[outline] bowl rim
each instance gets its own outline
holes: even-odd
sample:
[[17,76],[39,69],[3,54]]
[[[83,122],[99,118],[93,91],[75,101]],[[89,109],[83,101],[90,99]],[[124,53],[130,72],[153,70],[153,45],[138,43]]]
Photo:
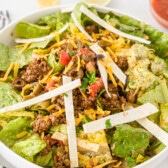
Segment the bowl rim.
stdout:
[[[61,9],[66,9],[64,8],[70,9],[74,7],[76,5],[72,4],[66,4],[68,5],[63,5],[48,7],[37,10],[24,15],[12,22],[6,26],[1,30],[0,31],[0,43],[3,43],[7,45],[11,45],[13,44],[13,40],[11,44],[7,41],[5,40],[8,38],[3,38],[3,37],[6,32],[9,34],[7,34],[11,39],[11,37],[14,38],[14,36],[11,36],[12,31],[13,31],[16,24],[21,21],[30,21],[34,22],[38,20],[40,17],[45,16],[49,14],[51,14]],[[17,154],[10,149],[4,144],[0,141],[0,148],[4,150],[0,150],[0,155],[6,160],[10,163],[12,163],[15,167],[16,165],[16,160],[20,161],[25,163],[25,165],[22,165],[22,168],[43,168],[33,163],[28,161]],[[148,160],[132,168],[149,168],[150,165],[153,161],[155,164],[155,166],[159,164],[165,157],[164,157],[168,151],[168,147],[165,147],[162,151],[154,156]],[[144,21],[139,19],[138,18],[114,8],[105,6],[94,5],[92,4],[88,6],[93,6],[97,9],[103,12],[106,12],[110,10],[116,14],[121,15],[126,15],[131,17],[135,19],[143,22],[147,24],[149,24]],[[9,157],[10,154],[14,158],[11,162],[11,157]],[[157,159],[157,163],[156,161]]]

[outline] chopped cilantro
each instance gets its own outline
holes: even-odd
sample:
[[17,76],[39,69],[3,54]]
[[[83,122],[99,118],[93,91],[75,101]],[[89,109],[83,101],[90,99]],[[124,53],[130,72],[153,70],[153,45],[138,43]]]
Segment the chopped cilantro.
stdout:
[[86,71],[85,76],[82,80],[82,86],[80,87],[81,91],[85,91],[87,89],[88,85],[94,83],[96,80],[96,71]]
[[112,126],[110,120],[111,119],[109,119],[105,121],[106,128],[109,129],[107,128],[112,128]]
[[68,97],[68,94],[67,93],[63,93],[64,96],[67,97]]

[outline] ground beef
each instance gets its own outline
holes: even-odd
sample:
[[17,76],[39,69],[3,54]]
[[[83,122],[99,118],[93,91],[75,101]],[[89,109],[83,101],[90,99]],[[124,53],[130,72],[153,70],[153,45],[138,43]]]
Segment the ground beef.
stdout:
[[[51,103],[54,104],[58,104],[56,105],[60,106],[60,108],[65,108],[64,105],[64,99],[63,95],[58,95],[60,96],[57,96],[53,99]],[[56,108],[55,110],[57,110]]]
[[98,25],[94,24],[96,25],[86,26],[85,30],[89,33],[88,34],[92,35],[90,34],[94,33],[99,33],[99,30]]
[[84,47],[84,44],[81,42],[83,41],[77,40],[72,41],[76,44],[77,48],[74,48],[74,47],[71,42],[67,42],[62,45],[61,44],[61,49],[69,53],[73,53],[71,54],[76,55],[77,54],[77,50]]
[[117,64],[121,70],[122,69],[124,71],[126,71],[128,69],[128,65],[127,58],[123,56],[121,56],[117,58]]
[[52,168],[69,168],[70,166],[70,162],[69,155],[65,148],[67,147],[63,145],[62,145],[58,147],[57,148],[54,155],[54,167]]
[[26,69],[22,70],[20,74],[21,74],[21,78],[27,82],[30,83],[35,82],[42,79],[45,75],[49,72],[50,68],[47,64],[46,60],[43,58],[38,58],[34,59],[27,67],[24,68]]
[[41,133],[47,131],[50,127],[51,126],[60,125],[58,124],[66,123],[66,120],[65,113],[63,113],[58,116],[54,115],[54,113],[50,113],[52,114],[45,116],[41,114],[39,114],[32,124],[33,128],[33,131],[39,133]]
[[41,114],[39,114],[32,124],[33,128],[33,131],[39,133],[41,133],[49,129],[52,123],[49,117],[50,116],[45,116]]
[[124,102],[125,105],[126,101],[123,95],[120,96],[118,88],[113,85],[114,84],[109,84],[108,86],[108,90],[111,96],[110,98],[107,93],[106,91],[102,96],[101,95],[99,99],[98,99],[101,104],[102,105],[104,110],[110,110],[112,111],[114,109],[122,109],[121,106]]
[[53,113],[49,115],[49,117],[51,121],[52,125],[60,125],[58,124],[66,123],[66,118],[65,113],[63,113],[58,116],[54,115],[54,113]]
[[78,109],[79,111],[79,107],[81,111],[85,109],[92,108],[94,108],[96,106],[95,102],[95,98],[93,98],[88,95],[83,96],[80,91],[79,89],[75,89],[74,91],[73,89],[73,97],[74,109]]
[[134,89],[130,89],[130,90],[126,92],[126,100],[131,103],[135,103],[137,98],[137,94],[136,96],[135,91]]

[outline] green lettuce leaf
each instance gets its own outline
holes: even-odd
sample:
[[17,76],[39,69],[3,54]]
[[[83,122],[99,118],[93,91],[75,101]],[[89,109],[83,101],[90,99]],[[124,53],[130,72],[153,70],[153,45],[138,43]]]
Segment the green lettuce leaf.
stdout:
[[129,166],[133,166],[137,163],[135,161],[136,158],[139,154],[144,155],[145,149],[148,147],[149,143],[149,139],[151,138],[151,134],[145,130],[141,128],[135,128],[127,124],[123,124],[117,126],[113,136],[111,146],[113,156],[114,155],[122,158],[126,158],[126,162],[127,161]]
[[12,148],[12,150],[18,154],[26,159],[27,159],[33,162],[34,160],[34,156],[40,152],[40,151],[46,147],[46,144],[44,140],[42,140],[38,134],[33,134],[32,136],[25,140],[17,142],[17,144],[16,142]]
[[[149,102],[156,106],[158,108],[160,108],[160,103],[166,103],[164,96],[162,87],[161,85],[157,85],[155,88],[145,92],[144,94],[137,99],[137,101],[139,104],[143,104]],[[159,124],[160,116],[160,112],[157,112],[157,113],[150,115],[148,118],[152,121],[158,124]]]
[[47,16],[42,17],[37,23],[39,25],[43,26],[47,26],[51,28],[51,32],[52,31],[58,30],[57,31],[63,27],[67,22],[70,22],[70,13],[63,13],[60,11],[57,12],[57,13]]
[[52,158],[53,153],[51,149],[50,153],[49,151],[47,155],[38,155],[35,161],[35,163],[41,166],[53,166],[54,165],[53,160],[53,156]]
[[137,100],[138,103],[143,104],[149,102],[153,104],[157,107],[159,107],[159,103],[165,103],[165,100],[162,92],[162,88],[161,85],[157,85],[155,88],[145,92],[142,96],[140,96]]
[[50,54],[50,55],[47,60],[47,64],[53,69],[53,73],[60,72],[63,70],[64,66],[63,64],[62,66],[62,64],[58,62],[57,58],[58,57],[54,55],[56,54]]
[[20,68],[21,68],[25,65],[26,65],[33,59],[32,57],[32,53],[33,49],[27,50],[26,50],[23,52],[21,52],[22,48],[12,48],[11,46],[11,48],[5,45],[0,43],[0,61],[1,59],[0,66],[0,71],[4,71],[7,70],[11,63],[12,62],[16,62],[18,63]]
[[18,141],[18,137],[17,139],[16,135],[24,131],[30,131],[28,130],[32,127],[30,126],[31,122],[33,121],[28,118],[22,118],[20,117],[10,121],[0,132],[0,141],[1,141],[8,146],[11,147]]
[[26,38],[33,38],[45,36],[49,34],[51,30],[50,31],[50,27],[46,26],[39,26],[36,24],[34,24],[26,22],[20,22],[16,25],[15,30],[15,35],[19,37]]
[[2,82],[0,82],[0,108],[2,108],[16,103],[22,101],[22,99],[19,93],[12,88],[11,84]]
[[160,127],[166,131],[167,133],[168,131],[168,103],[164,103],[166,104],[161,104],[160,107],[161,114],[160,115]]
[[51,40],[52,39],[48,39],[40,42],[35,42],[31,43],[31,46],[30,44],[29,49],[34,48],[43,48],[47,47],[47,46]]
[[152,43],[151,43],[150,47],[154,49],[155,50],[157,55],[162,58],[167,58],[168,54],[168,34],[166,34],[149,25],[146,25],[145,32],[149,37],[149,41],[150,39]]

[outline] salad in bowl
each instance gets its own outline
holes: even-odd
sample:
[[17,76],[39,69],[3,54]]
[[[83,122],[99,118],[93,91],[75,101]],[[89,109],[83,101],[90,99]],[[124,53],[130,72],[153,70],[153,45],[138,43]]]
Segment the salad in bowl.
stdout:
[[[12,156],[21,159],[22,167],[73,168],[77,167],[88,168],[115,168],[130,168],[135,167],[139,168],[146,165],[160,154],[166,151],[168,143],[168,122],[167,118],[168,114],[168,79],[168,65],[167,61],[168,51],[168,35],[143,22],[118,11],[110,8],[93,5],[89,6],[84,3],[80,3],[74,6],[50,7],[22,18],[8,26],[0,32],[0,56],[1,60],[0,73],[0,144]],[[17,167],[21,164],[12,162]],[[0,153],[6,157],[2,150]]]

